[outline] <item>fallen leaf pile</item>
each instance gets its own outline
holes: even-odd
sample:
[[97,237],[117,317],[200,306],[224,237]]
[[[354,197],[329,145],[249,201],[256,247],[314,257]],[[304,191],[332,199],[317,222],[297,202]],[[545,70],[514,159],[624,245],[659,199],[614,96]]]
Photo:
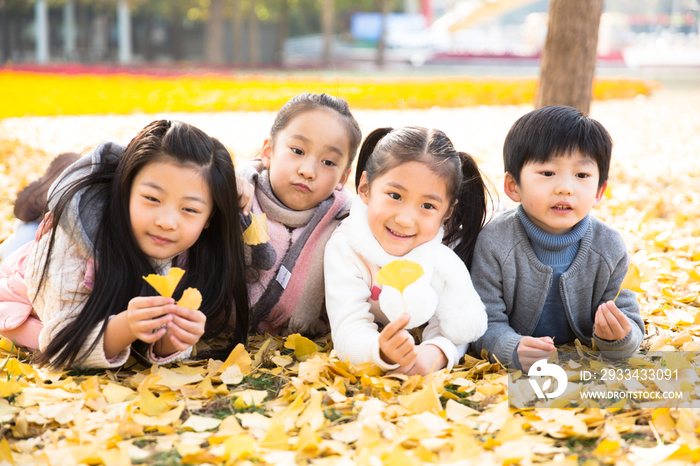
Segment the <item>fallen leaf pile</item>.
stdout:
[[[499,365],[469,355],[449,373],[441,371],[427,377],[387,376],[371,365],[353,366],[336,357],[329,336],[312,341],[298,334],[286,337],[252,336],[248,349],[238,346],[225,361],[208,360],[161,367],[142,367],[131,361],[121,370],[51,372],[28,365],[26,354],[18,353],[7,340],[0,341],[0,430],[0,464],[184,464],[313,464],[317,465],[518,464],[596,465],[601,464],[679,465],[700,462],[700,413],[694,409],[678,409],[624,400],[610,404],[594,403],[581,407],[509,409],[508,373]],[[648,335],[642,350],[697,351],[700,340],[700,151],[700,92],[695,91],[673,101],[597,103],[593,113],[615,138],[614,159],[606,197],[594,213],[622,233],[630,249],[633,265],[627,284],[641,291],[639,297]],[[44,163],[19,159],[20,167],[5,175],[14,183]],[[687,392],[698,390],[696,370],[685,373]],[[597,368],[595,359],[583,358],[568,369]],[[587,347],[573,345],[558,352],[562,360],[568,350],[585,353]],[[486,175],[497,181],[502,174],[489,170]]]

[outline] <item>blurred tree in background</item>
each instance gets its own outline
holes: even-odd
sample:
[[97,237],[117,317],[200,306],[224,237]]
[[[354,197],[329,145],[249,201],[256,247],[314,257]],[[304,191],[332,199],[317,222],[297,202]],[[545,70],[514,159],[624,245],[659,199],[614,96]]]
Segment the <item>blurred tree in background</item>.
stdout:
[[[290,36],[323,35],[322,61],[328,65],[332,60],[331,42],[336,35],[349,34],[351,16],[357,12],[388,11],[396,2],[391,0],[125,0],[65,0],[44,0],[48,9],[50,54],[51,61],[99,62],[114,61],[117,51],[117,10],[121,2],[129,7],[133,53],[138,61],[202,61],[215,65],[229,63],[257,66],[262,63],[282,63],[285,40]],[[35,53],[34,25],[36,0],[0,0],[0,61],[32,61]],[[69,31],[73,31],[75,46],[69,50],[65,45]]]

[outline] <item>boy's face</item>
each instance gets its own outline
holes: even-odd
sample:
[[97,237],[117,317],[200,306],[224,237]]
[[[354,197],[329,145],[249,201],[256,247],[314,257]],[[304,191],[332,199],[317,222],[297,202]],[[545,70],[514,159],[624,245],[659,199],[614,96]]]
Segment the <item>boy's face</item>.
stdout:
[[350,173],[348,165],[349,159],[350,140],[348,132],[341,119],[333,111],[322,109],[303,112],[295,116],[285,128],[278,133],[274,142],[266,138],[261,151],[261,158],[264,166],[269,169],[271,187],[276,197],[290,209],[301,211],[315,207],[330,196],[334,190],[342,189]]
[[529,219],[537,226],[545,232],[558,235],[567,233],[599,203],[607,186],[607,182],[599,188],[599,173],[597,164],[593,159],[583,156],[578,150],[567,156],[554,157],[544,163],[528,163],[522,167],[519,185],[510,173],[506,173],[504,188],[509,198],[516,202],[520,202]]

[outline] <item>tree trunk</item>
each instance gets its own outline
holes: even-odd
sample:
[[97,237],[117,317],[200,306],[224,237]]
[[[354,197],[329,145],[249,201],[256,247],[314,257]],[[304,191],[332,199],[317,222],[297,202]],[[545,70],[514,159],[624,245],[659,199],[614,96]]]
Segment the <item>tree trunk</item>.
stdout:
[[378,67],[384,67],[386,60],[386,47],[387,25],[388,14],[389,14],[391,4],[391,0],[380,0],[379,3],[381,15],[381,30],[379,39],[377,45],[376,63]]
[[284,60],[284,46],[288,33],[290,12],[289,5],[287,0],[280,0],[280,18],[277,30],[274,59],[278,64],[283,64]]
[[9,44],[7,23],[6,14],[6,0],[0,0],[0,65],[9,59]]
[[260,35],[259,26],[259,22],[256,9],[256,0],[251,0],[250,4],[249,21],[250,65],[253,67],[257,67],[261,60]]
[[171,19],[170,40],[171,48],[174,60],[179,61],[185,59],[185,53],[183,35],[184,35],[183,20],[183,12],[178,5],[178,2],[174,2],[174,5]]
[[334,17],[334,0],[323,0],[322,21],[323,47],[323,52],[322,61],[324,66],[330,66],[332,59],[332,41]]
[[205,54],[206,60],[210,63],[220,64],[224,62],[223,46],[224,30],[224,20],[223,16],[224,0],[211,0],[210,6],[209,17],[206,28],[206,46]]
[[598,32],[604,0],[551,0],[549,8],[549,25],[541,61],[540,83],[535,107],[538,108],[549,105],[563,105],[575,107],[585,114],[589,114],[593,79],[595,72]]
[[77,16],[77,48],[76,53],[78,61],[86,61],[88,54],[88,35],[89,29],[88,6],[80,2],[76,2]]
[[153,61],[155,56],[155,47],[153,41],[153,30],[155,25],[153,13],[149,10],[147,10],[144,17],[144,22],[146,31],[145,36],[143,42],[143,53],[145,58],[147,62]]
[[238,65],[243,62],[243,23],[244,25],[243,12],[241,6],[241,0],[233,0],[232,7],[233,11],[232,22],[232,38],[233,62]]

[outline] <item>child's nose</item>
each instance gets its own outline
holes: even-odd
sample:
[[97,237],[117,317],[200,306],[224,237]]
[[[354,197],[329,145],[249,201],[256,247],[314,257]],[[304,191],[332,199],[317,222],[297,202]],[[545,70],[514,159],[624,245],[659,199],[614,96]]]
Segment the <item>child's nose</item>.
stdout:
[[165,230],[173,230],[176,226],[177,223],[175,214],[169,209],[164,209],[160,213],[156,219],[156,225]]
[[414,215],[412,209],[408,208],[403,208],[398,211],[395,217],[395,222],[400,226],[405,227],[409,227],[413,226],[414,222]]
[[299,175],[306,179],[314,179],[315,175],[314,165],[314,161],[309,157],[303,160],[300,165],[298,171]]
[[556,190],[557,188],[557,194],[565,195],[569,195],[573,194],[573,190],[571,180],[562,178],[557,185]]

